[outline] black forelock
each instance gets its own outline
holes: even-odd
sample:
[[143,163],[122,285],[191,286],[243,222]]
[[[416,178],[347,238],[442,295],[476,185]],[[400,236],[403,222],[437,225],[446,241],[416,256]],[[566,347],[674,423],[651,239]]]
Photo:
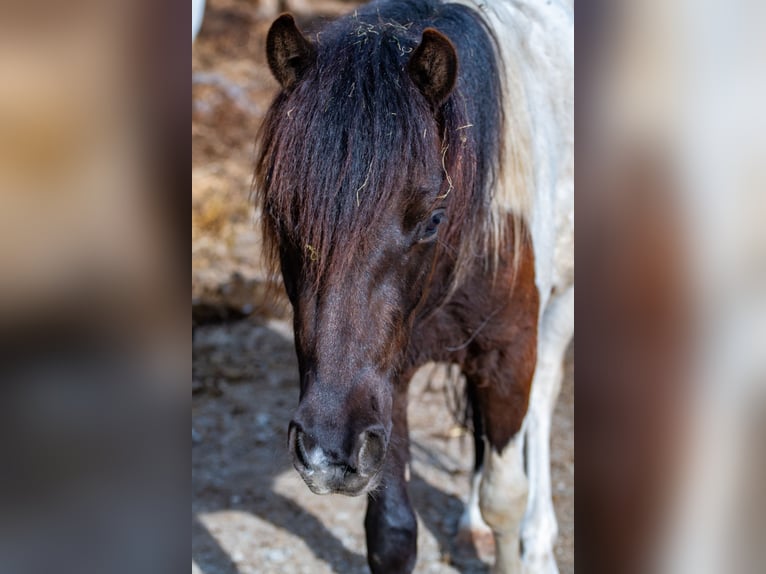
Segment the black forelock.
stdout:
[[[300,248],[308,252],[318,271],[360,246],[370,222],[404,193],[424,192],[410,188],[410,182],[435,162],[443,162],[445,174],[441,186],[429,190],[433,202],[445,194],[457,221],[485,217],[490,205],[491,181],[497,164],[502,121],[499,84],[495,51],[489,33],[476,13],[461,5],[396,0],[372,4],[331,24],[311,38],[318,51],[316,62],[294,89],[279,94],[268,114],[261,135],[261,151],[256,176],[262,207],[280,229],[267,229],[267,240],[276,241],[276,232],[288,237]],[[407,61],[420,40],[424,28],[433,26],[449,37],[457,48],[460,65],[457,89],[435,114],[407,76]]]

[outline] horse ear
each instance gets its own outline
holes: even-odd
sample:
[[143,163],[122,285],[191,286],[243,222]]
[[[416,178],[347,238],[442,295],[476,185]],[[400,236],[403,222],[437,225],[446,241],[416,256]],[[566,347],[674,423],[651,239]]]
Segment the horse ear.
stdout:
[[443,34],[432,28],[426,28],[423,32],[421,42],[410,58],[408,65],[408,73],[415,84],[434,108],[438,108],[447,98],[454,88],[457,77],[458,61],[456,51],[450,40]]
[[285,13],[278,17],[274,22],[268,32],[266,46],[268,64],[274,76],[283,88],[287,89],[294,86],[308,67],[313,63],[316,57],[316,49],[299,31],[291,14]]

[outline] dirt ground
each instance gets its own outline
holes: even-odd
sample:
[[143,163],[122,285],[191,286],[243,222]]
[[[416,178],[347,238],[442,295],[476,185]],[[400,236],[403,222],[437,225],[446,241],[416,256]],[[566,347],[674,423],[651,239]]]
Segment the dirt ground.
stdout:
[[[262,45],[275,8],[244,0],[209,0],[206,18],[192,54],[192,292],[195,327],[193,347],[192,476],[192,572],[208,574],[367,572],[363,524],[365,498],[312,495],[292,468],[286,450],[286,429],[298,398],[297,369],[289,318],[283,306],[274,306],[264,295],[265,276],[261,267],[257,217],[249,203],[254,135],[277,86],[267,69]],[[456,551],[452,538],[468,491],[473,454],[471,439],[456,426],[450,412],[451,388],[444,366],[424,368],[412,383],[410,409],[413,466],[410,493],[419,518],[418,560],[416,572],[488,572],[487,558]],[[570,348],[561,399],[556,407],[552,444],[554,501],[560,530],[556,553],[561,573],[573,572],[574,544],[573,353]],[[354,6],[353,2],[301,0],[299,20],[305,29]]]

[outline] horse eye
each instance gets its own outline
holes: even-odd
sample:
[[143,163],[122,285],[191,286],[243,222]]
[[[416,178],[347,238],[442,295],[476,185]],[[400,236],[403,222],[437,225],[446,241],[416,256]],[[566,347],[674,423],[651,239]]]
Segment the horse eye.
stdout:
[[429,217],[427,221],[425,221],[421,229],[419,240],[421,242],[426,242],[434,240],[437,234],[439,224],[446,219],[444,209],[436,209]]

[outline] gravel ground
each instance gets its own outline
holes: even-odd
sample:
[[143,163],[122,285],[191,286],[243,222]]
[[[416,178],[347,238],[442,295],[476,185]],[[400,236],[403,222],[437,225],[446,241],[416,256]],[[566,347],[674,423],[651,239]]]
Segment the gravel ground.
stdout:
[[[286,426],[298,401],[297,373],[289,323],[283,319],[259,323],[251,320],[220,326],[201,327],[196,331],[194,346],[195,395],[193,401],[193,514],[192,525],[193,572],[212,574],[239,573],[367,573],[363,524],[365,499],[337,495],[317,496],[309,491],[290,464],[286,447]],[[452,541],[469,485],[473,442],[455,426],[448,405],[450,384],[444,368],[433,366],[422,369],[411,385],[410,414],[413,464],[410,490],[419,520],[417,573],[488,572],[487,565],[478,558],[457,553]],[[554,500],[560,526],[560,537],[556,552],[561,572],[573,572],[573,352],[568,353],[567,374],[555,415],[553,438],[553,472]]]

